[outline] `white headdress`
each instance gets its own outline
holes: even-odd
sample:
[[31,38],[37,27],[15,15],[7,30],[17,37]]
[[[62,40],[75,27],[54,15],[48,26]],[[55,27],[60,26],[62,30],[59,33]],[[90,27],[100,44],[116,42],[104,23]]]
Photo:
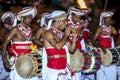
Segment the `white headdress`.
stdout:
[[18,12],[17,17],[19,21],[21,21],[21,17],[24,16],[30,15],[31,13],[33,19],[37,13],[37,11],[36,7],[30,7],[32,6],[28,7],[22,8],[20,12]]
[[16,27],[17,21],[16,15],[9,11],[7,12],[6,12],[2,15],[1,20],[3,22],[5,22],[5,19],[9,17],[11,18],[11,22],[13,22],[13,25],[10,25],[14,27],[15,25]]
[[81,10],[74,7],[71,7],[69,10],[69,14],[73,13],[77,15],[80,15],[81,16],[86,14]]
[[113,16],[113,12],[102,12],[100,15],[100,20],[99,25],[100,27],[103,23],[103,18],[106,17],[112,17]]
[[63,20],[67,18],[67,15],[65,11],[60,10],[56,10],[52,12],[51,20],[49,20],[48,24],[48,28],[46,29],[49,29],[51,27],[53,19],[54,20]]
[[47,12],[45,13],[43,13],[41,19],[40,26],[43,26],[44,22],[45,24],[45,19],[51,19],[52,15],[51,13]]

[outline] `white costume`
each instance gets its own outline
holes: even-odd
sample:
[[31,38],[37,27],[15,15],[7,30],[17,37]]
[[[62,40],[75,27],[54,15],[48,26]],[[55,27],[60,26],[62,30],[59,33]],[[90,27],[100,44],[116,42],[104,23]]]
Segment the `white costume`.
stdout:
[[[38,77],[26,78],[28,79],[23,78],[18,74],[16,69],[15,64],[17,57],[15,56],[18,56],[22,53],[24,53],[19,51],[24,51],[24,50],[28,51],[29,54],[30,50],[27,48],[29,45],[29,48],[32,43],[28,41],[24,41],[26,42],[13,42],[11,48],[11,50],[10,50],[12,54],[16,54],[12,56],[15,57],[13,59],[14,63],[11,69],[10,75],[10,79],[13,80],[38,80]],[[24,16],[30,15],[31,13],[33,19],[37,13],[37,11],[35,7],[26,7],[22,9],[17,15],[18,20],[21,21],[21,17]],[[24,25],[18,24],[17,28],[18,26],[18,28],[27,40],[29,40],[31,36],[31,29],[30,28],[26,29],[22,26]],[[17,50],[17,46],[21,46],[21,45],[25,46],[24,49],[21,47],[23,49],[19,50],[19,47]]]
[[[117,78],[116,79],[117,73],[117,69],[116,65],[111,65],[106,67],[102,65],[101,64],[101,68],[97,71],[97,77],[96,75],[97,79],[98,80],[116,80]],[[98,25],[102,26],[104,23],[103,22],[103,18],[106,17],[110,17],[114,14],[111,12],[102,12],[100,18],[100,24]],[[111,45],[112,47],[110,48],[114,48],[114,43],[111,43]]]
[[0,50],[0,79],[1,80],[5,80],[3,79],[8,80],[9,80],[9,72],[6,71],[3,64],[2,55],[1,54],[2,54]]
[[[62,64],[65,64],[66,67],[64,68],[59,68],[61,69],[50,67],[48,66],[52,66],[50,65],[51,63],[49,58],[48,60],[49,55],[48,57],[48,52],[45,50],[51,50],[51,49],[56,51],[57,50],[53,47],[49,48],[43,48],[43,55],[42,62],[43,64],[42,65],[43,69],[42,67],[43,73],[43,79],[46,80],[66,80],[70,79],[70,74],[69,70],[67,66],[67,63],[70,64],[70,56],[68,50],[66,46],[65,46],[61,49],[65,50],[66,60],[68,62]],[[52,18],[49,22],[51,23],[48,27],[47,29],[50,29],[51,25],[53,20],[62,20],[66,18],[67,16],[65,12],[64,11],[56,10],[52,12]],[[52,58],[54,59],[58,59],[59,61],[59,58]],[[53,67],[54,65],[55,64],[52,65]],[[58,67],[58,65],[55,66]],[[55,32],[57,31],[52,31]],[[51,51],[50,54],[52,53]]]

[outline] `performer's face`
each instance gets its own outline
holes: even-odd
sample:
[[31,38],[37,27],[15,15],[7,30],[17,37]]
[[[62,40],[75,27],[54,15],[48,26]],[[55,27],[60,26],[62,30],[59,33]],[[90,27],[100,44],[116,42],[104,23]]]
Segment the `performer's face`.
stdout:
[[61,30],[64,30],[67,24],[66,20],[60,20],[58,23],[60,24],[59,27]]
[[80,16],[73,14],[72,13],[72,18],[73,22],[77,23],[75,22],[79,21],[80,17]]
[[28,16],[23,17],[23,23],[29,26],[30,26],[30,24],[32,20],[32,15],[28,15]]
[[104,24],[111,24],[111,17],[105,17],[104,20]]

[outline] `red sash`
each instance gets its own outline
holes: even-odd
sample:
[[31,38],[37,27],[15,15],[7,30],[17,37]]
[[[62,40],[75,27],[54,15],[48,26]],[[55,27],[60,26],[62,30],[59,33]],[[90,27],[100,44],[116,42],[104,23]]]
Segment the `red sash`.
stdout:
[[107,48],[111,48],[112,46],[112,41],[111,37],[107,37],[101,36],[99,37],[98,38],[98,43],[99,45],[104,47]]
[[[48,59],[48,64],[46,65],[50,68],[55,69],[59,69],[57,70],[61,69],[65,69],[66,67],[67,59],[65,58],[60,57],[62,58],[53,58],[55,57]],[[57,50],[53,48],[50,48],[46,49],[46,51],[49,58],[49,56],[53,56],[58,55],[56,56],[61,55],[66,55],[66,53],[65,49],[63,49]]]
[[30,45],[33,43],[31,42],[13,42],[10,48],[10,52],[12,55],[12,56],[16,57],[22,55],[23,54],[27,54],[31,52]]
[[83,29],[83,37],[86,42],[89,38],[89,30],[87,29]]

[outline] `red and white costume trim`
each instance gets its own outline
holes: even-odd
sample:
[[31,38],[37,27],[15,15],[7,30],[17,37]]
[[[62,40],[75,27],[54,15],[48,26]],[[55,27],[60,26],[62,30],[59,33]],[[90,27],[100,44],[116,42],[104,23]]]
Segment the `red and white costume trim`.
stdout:
[[59,39],[63,39],[62,38],[64,35],[65,34],[58,29],[54,27],[51,27],[50,29],[55,35],[56,33],[56,35]]
[[[76,44],[76,46],[79,50],[84,49],[85,51],[85,43],[83,38],[81,37],[82,38],[78,37]],[[81,25],[79,21],[75,24],[73,22],[71,19],[72,18],[68,19],[68,25],[71,25],[71,27],[76,29],[77,30],[80,26]],[[68,41],[71,43],[72,41],[72,37],[73,37],[71,33]]]
[[111,26],[108,27],[104,25],[102,25],[101,29],[102,27],[102,31],[105,36],[99,36],[98,39],[98,44],[106,48],[114,48],[114,41],[112,37],[110,36],[112,28],[111,30]]
[[28,40],[30,40],[32,33],[32,31],[30,27],[27,27],[27,30],[22,24],[18,24],[18,26],[17,26],[22,35]]
[[22,55],[23,54],[27,54],[31,52],[30,45],[31,47],[32,43],[33,42],[27,41],[23,42],[12,42],[10,49],[10,54],[11,52],[12,56],[16,57]]
[[71,19],[72,18],[68,19],[68,23],[67,21],[68,25],[72,26],[70,27],[73,28],[77,30],[78,28],[79,30],[80,25],[81,25],[79,20],[75,25],[73,22]]

